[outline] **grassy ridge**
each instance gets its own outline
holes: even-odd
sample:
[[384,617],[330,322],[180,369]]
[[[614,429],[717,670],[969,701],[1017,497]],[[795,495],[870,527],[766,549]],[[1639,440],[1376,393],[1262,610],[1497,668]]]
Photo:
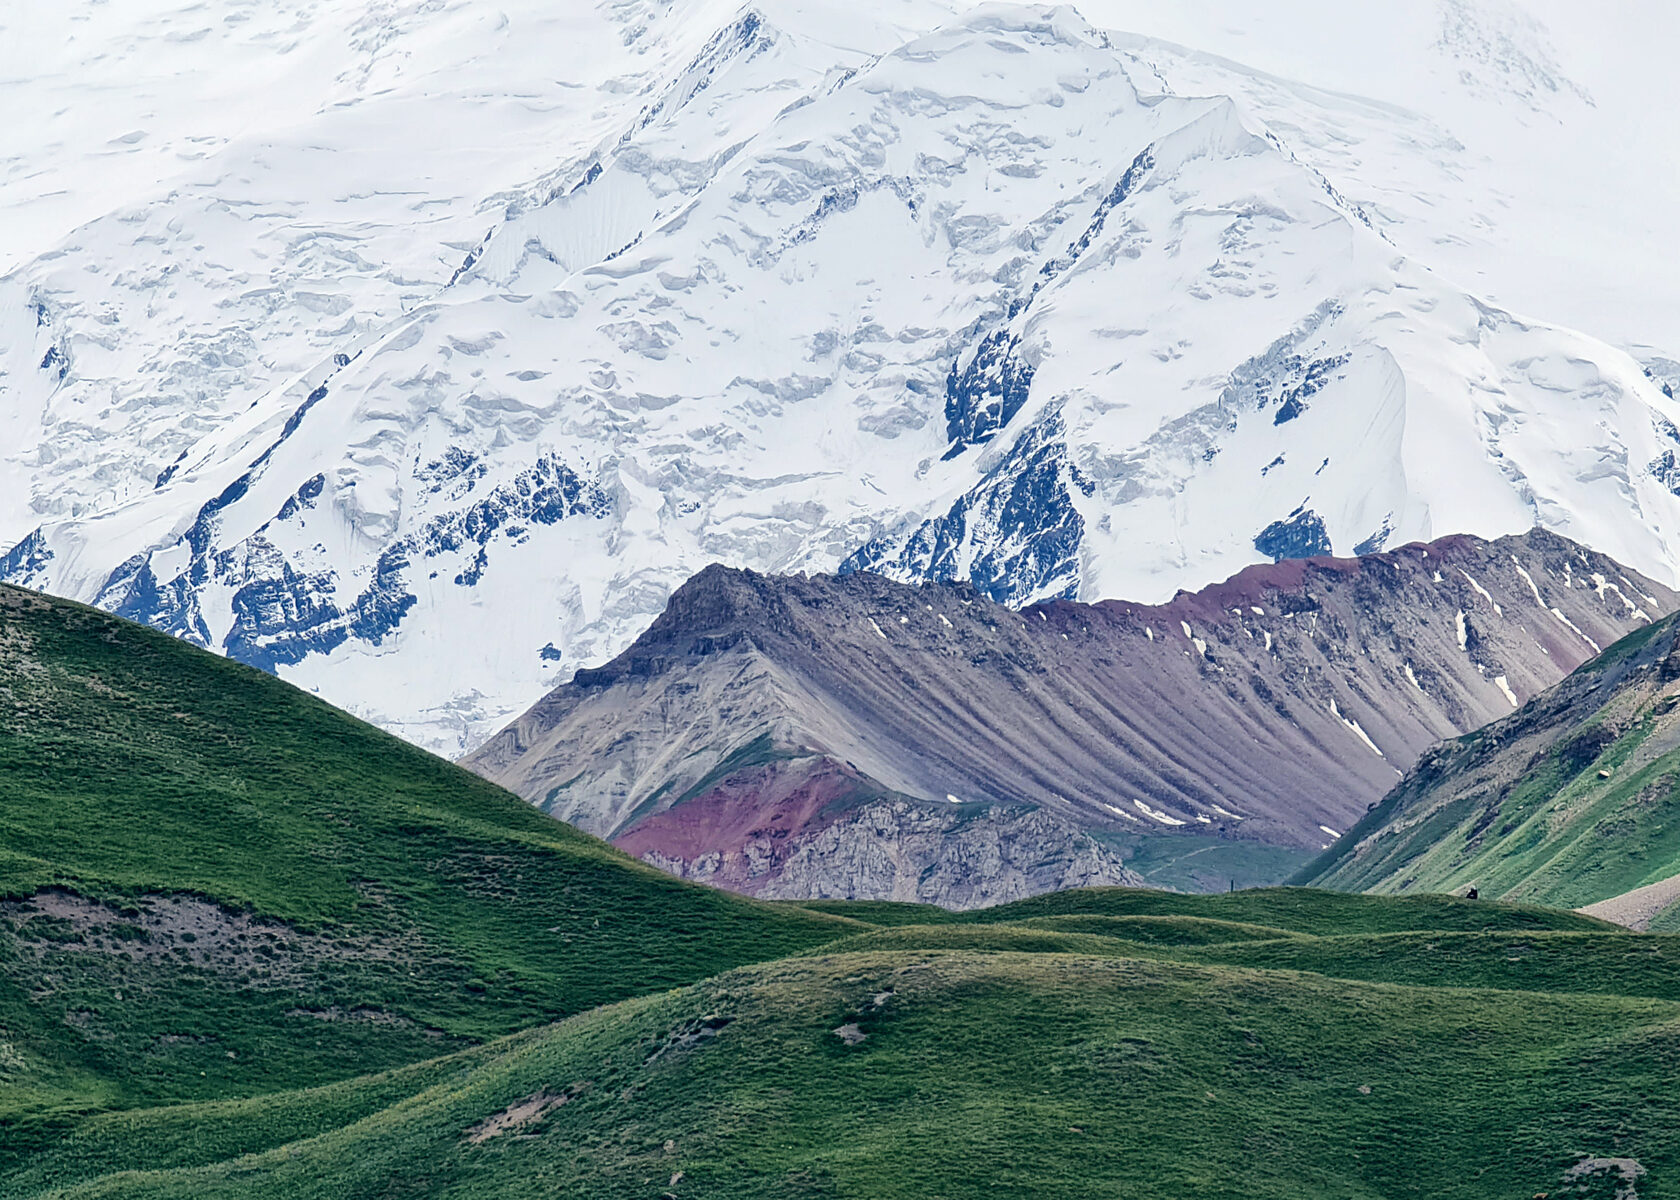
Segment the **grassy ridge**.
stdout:
[[93,610],[3,587],[0,605],[0,899],[0,978],[0,1162],[54,1137],[74,1115],[102,1109],[221,1098],[312,1086],[423,1059],[545,1020],[794,951],[831,937],[844,919],[682,885],[537,812],[503,791],[262,674]]
[[1408,985],[1644,997],[1680,1003],[1680,938],[1607,933],[1548,932],[1535,934],[1439,932],[1300,939],[1198,947],[1181,955],[1193,961],[1280,970],[1306,971],[1337,978]]
[[963,915],[961,919],[976,923],[1017,922],[1025,919],[1063,915],[1132,917],[1151,916],[1188,917],[1260,925],[1311,935],[1402,932],[1412,930],[1470,931],[1477,930],[1607,930],[1615,927],[1579,914],[1539,906],[1490,902],[1468,904],[1445,895],[1414,895],[1383,898],[1297,887],[1277,887],[1230,893],[1188,895],[1139,889],[1109,888],[1052,893]]
[[1473,884],[1485,895],[1570,907],[1584,906],[1680,873],[1680,712],[1673,683],[1680,675],[1680,618],[1668,617],[1624,638],[1511,716],[1432,750],[1372,811],[1294,878],[1316,886],[1387,892],[1460,890]]
[[403,1196],[608,1198],[656,1196],[805,1197],[1047,1196],[1070,1197],[1530,1196],[1560,1190],[1566,1171],[1591,1155],[1633,1157],[1648,1172],[1640,1196],[1672,1195],[1680,1161],[1680,1104],[1668,1082],[1680,1064],[1680,1005],[1651,998],[1351,983],[1314,974],[1119,957],[926,951],[849,952],[740,969],[679,992],[627,1002],[457,1057],[449,1077],[346,1126],[247,1158],[184,1169],[104,1171],[144,1165],[147,1154],[65,1147],[2,1193],[10,1196],[323,1198]]

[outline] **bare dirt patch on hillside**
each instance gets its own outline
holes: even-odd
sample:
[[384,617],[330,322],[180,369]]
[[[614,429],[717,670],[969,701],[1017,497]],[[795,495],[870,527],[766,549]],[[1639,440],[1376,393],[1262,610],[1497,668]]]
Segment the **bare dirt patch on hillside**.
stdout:
[[94,900],[63,889],[46,889],[24,899],[0,902],[0,935],[12,945],[20,962],[34,965],[29,986],[37,998],[54,993],[63,974],[78,961],[89,968],[98,959],[120,974],[158,969],[188,967],[259,989],[288,988],[318,973],[322,963],[391,959],[401,947],[387,940],[310,933],[288,924],[243,913],[191,894],[147,895],[116,902]]
[[1680,899],[1680,873],[1665,879],[1592,904],[1578,909],[1582,914],[1613,922],[1637,931],[1645,931],[1657,916]]
[[493,1138],[530,1127],[548,1113],[568,1103],[574,1094],[572,1090],[556,1093],[544,1089],[520,1099],[501,1111],[470,1127],[464,1134],[465,1140],[472,1144],[481,1144]]

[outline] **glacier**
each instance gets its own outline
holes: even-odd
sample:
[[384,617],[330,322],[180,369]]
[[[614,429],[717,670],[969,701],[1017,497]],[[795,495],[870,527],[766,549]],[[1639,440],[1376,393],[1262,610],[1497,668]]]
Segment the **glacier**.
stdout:
[[[1510,238],[1466,210],[1510,207],[1449,123],[1564,122],[1594,101],[1552,58],[1542,28],[1509,6],[1456,0],[1429,8],[1423,56],[1440,79],[1469,73],[1455,118],[1405,93],[1361,97],[1189,48],[1134,5],[1057,8],[886,0],[863,9],[813,2],[478,6],[460,3],[174,5],[160,0],[92,23],[92,32],[154,65],[126,81],[106,57],[8,66],[5,87],[55,97],[101,66],[142,105],[53,120],[49,146],[4,149],[13,230],[0,245],[0,578],[90,601],[271,670],[409,739],[451,754],[475,745],[548,688],[629,646],[683,580],[713,560],[769,572],[872,570],[901,580],[964,579],[1011,605],[1058,597],[1162,600],[1266,558],[1370,552],[1442,534],[1555,529],[1668,583],[1680,581],[1680,406],[1650,326],[1580,332],[1530,309],[1588,318],[1519,271],[1492,270]],[[169,71],[204,60],[229,106],[200,118]]]

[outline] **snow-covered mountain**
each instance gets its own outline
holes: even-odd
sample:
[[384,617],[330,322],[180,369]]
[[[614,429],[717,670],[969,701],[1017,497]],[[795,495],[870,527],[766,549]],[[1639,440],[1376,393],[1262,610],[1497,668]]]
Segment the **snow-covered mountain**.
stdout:
[[[1158,598],[1229,575],[1257,558],[1371,550],[1449,532],[1560,531],[1666,582],[1680,581],[1680,405],[1632,357],[1598,339],[1508,311],[1432,268],[1437,203],[1484,178],[1436,117],[1304,85],[1136,34],[1104,33],[1072,10],[922,1],[624,4],[555,15],[553,5],[389,4],[251,7],[225,3],[89,27],[123,46],[214,59],[223,87],[264,68],[288,102],[270,111],[232,110],[199,142],[161,101],[98,149],[93,117],[38,154],[7,154],[9,179],[71,180],[101,153],[121,163],[119,194],[56,219],[40,193],[17,201],[33,229],[76,222],[0,281],[1,577],[92,601],[268,667],[415,740],[449,751],[472,744],[571,672],[628,646],[682,580],[712,560],[763,570],[870,569],[902,579],[961,577],[1011,604],[1056,596]],[[1500,7],[1450,0],[1433,53],[1504,103],[1549,119],[1592,98],[1552,70],[1539,32]],[[36,77],[72,81],[104,54]]]

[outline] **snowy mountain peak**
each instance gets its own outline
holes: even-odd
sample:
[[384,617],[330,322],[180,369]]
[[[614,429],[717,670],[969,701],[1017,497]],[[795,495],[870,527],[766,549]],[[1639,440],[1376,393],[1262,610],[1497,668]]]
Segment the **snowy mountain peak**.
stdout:
[[[145,203],[112,209],[0,281],[0,383],[9,470],[0,493],[0,575],[96,602],[274,670],[418,741],[449,750],[472,744],[555,682],[626,647],[689,574],[713,560],[766,571],[870,570],[903,579],[963,579],[1013,605],[1053,596],[1158,600],[1268,558],[1370,551],[1455,530],[1497,535],[1544,524],[1668,582],[1678,577],[1680,406],[1628,356],[1588,337],[1507,313],[1416,260],[1326,129],[1383,144],[1420,136],[1417,117],[1282,85],[1095,28],[1070,8],[889,3],[865,11],[807,0],[737,7],[696,1],[670,9],[629,3],[562,18],[515,6],[505,28],[452,5],[388,25],[391,52],[364,23],[314,114],[224,146]],[[438,99],[424,30],[498,48],[502,74]],[[1513,41],[1498,60],[1544,88],[1542,58]]]

